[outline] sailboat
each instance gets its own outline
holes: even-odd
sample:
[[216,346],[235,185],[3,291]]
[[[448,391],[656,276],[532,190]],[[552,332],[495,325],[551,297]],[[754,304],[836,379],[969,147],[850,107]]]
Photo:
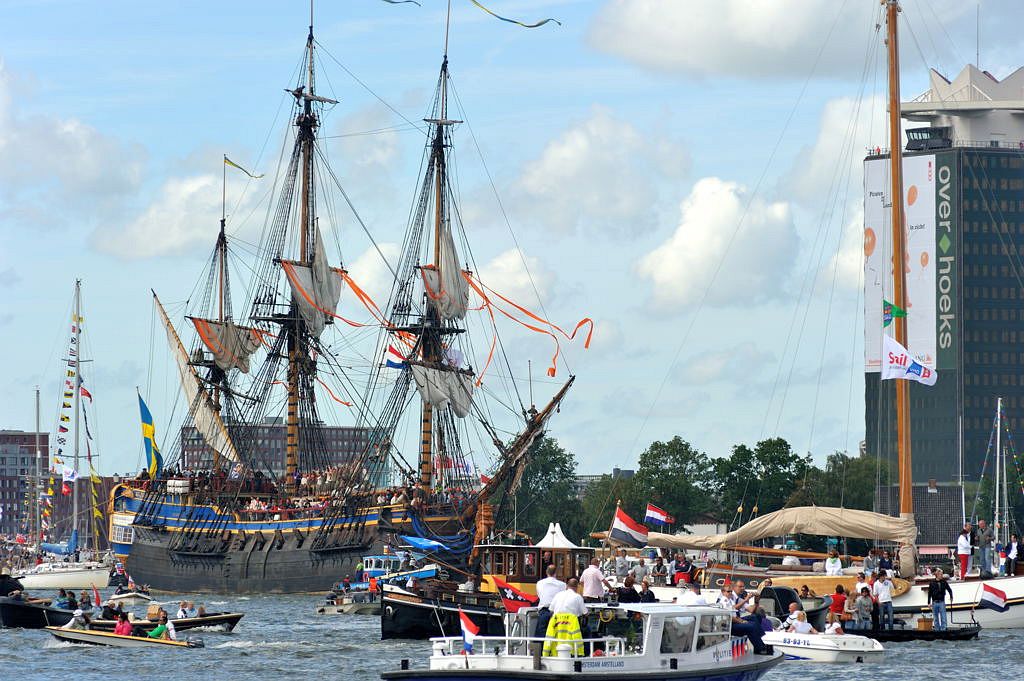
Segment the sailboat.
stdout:
[[[709,536],[649,534],[649,542],[653,546],[682,549],[738,549],[758,539],[791,534],[807,534],[850,537],[894,542],[900,547],[901,574],[915,576],[898,582],[893,601],[895,617],[913,625],[928,611],[927,588],[921,588],[931,579],[918,576],[915,543],[917,535],[912,495],[910,419],[908,380],[895,380],[896,399],[899,502],[899,517],[842,508],[812,507],[787,508],[758,518],[729,533]],[[964,578],[949,582],[954,596],[947,606],[952,620],[965,615],[985,628],[1024,628],[1024,576],[1006,576],[989,579]],[[884,204],[891,207],[892,262],[904,263],[906,240],[904,208],[905,196],[902,177],[903,163],[900,115],[898,16],[901,11],[898,0],[885,0],[887,32],[889,137],[891,191]],[[896,266],[893,270],[893,304],[902,310],[907,310],[905,268]],[[893,337],[903,348],[907,346],[907,319],[895,316]],[[832,583],[844,582],[851,587],[853,579],[831,578]],[[773,578],[777,585],[787,580]]]
[[[103,561],[91,559],[100,557],[99,544],[101,532],[106,530],[99,521],[102,515],[97,487],[98,478],[94,463],[91,432],[88,427],[88,413],[82,397],[92,398],[84,383],[82,364],[89,361],[84,356],[82,337],[84,318],[81,305],[81,281],[76,279],[70,333],[64,365],[55,438],[56,448],[52,455],[47,483],[41,470],[36,472],[35,515],[34,537],[50,536],[51,541],[38,543],[39,551],[59,557],[57,561],[43,563],[17,577],[26,589],[87,588],[95,584],[105,585],[108,579]],[[91,504],[81,509],[79,488],[87,485]],[[66,514],[67,522],[54,522],[54,516]],[[58,537],[63,537],[63,541],[52,541]],[[79,560],[84,552],[87,560]]]
[[[495,316],[507,299],[491,289],[459,259],[455,232],[461,225],[447,174],[453,121],[447,118],[447,60],[444,64],[429,126],[425,172],[398,262],[388,305],[379,306],[344,268],[330,263],[320,221],[333,218],[320,192],[338,181],[317,138],[324,116],[337,102],[316,92],[316,43],[311,19],[299,81],[286,90],[293,101],[294,143],[277,184],[280,190],[264,230],[248,291],[253,293],[247,313],[236,317],[230,305],[224,213],[208,277],[207,308],[187,316],[197,338],[188,347],[155,292],[154,302],[176,364],[192,431],[212,452],[212,463],[202,471],[188,470],[180,452],[169,454],[165,468],[119,485],[111,494],[111,531],[134,579],[158,590],[189,592],[270,593],[324,591],[352,572],[360,557],[400,545],[404,536],[441,543],[451,565],[466,561],[476,537],[488,535],[503,498],[517,487],[532,448],[573,383],[571,376],[541,409],[523,407],[517,433],[507,441],[493,423],[482,385],[497,343],[496,335],[485,340],[486,359],[473,353],[467,321],[469,311],[485,314],[496,334]],[[367,432],[367,441],[353,460],[340,464],[329,459],[325,432],[323,394]],[[370,376],[361,390],[339,360],[327,334],[371,325],[379,333],[366,361]],[[283,403],[286,438],[284,471],[274,471],[259,440],[258,425]],[[483,487],[470,439],[485,442],[496,454],[496,467]],[[345,291],[374,321],[365,325],[338,314]],[[533,316],[529,326],[552,337],[562,330]]]

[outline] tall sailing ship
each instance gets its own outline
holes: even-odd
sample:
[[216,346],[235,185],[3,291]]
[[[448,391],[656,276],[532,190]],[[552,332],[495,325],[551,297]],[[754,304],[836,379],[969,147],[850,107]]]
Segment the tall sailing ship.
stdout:
[[[196,339],[187,347],[155,292],[154,302],[178,371],[190,425],[213,453],[209,471],[182,470],[180,438],[160,471],[154,439],[149,471],[118,486],[111,494],[111,535],[116,554],[126,557],[132,578],[160,590],[233,593],[306,592],[326,589],[353,570],[360,557],[411,536],[441,542],[446,560],[456,565],[466,560],[477,537],[488,536],[520,482],[532,448],[574,381],[570,376],[541,410],[525,404],[506,375],[513,397],[495,408],[483,381],[487,372],[498,373],[496,356],[503,357],[494,313],[555,339],[555,354],[548,376],[554,376],[558,334],[572,339],[590,320],[583,320],[570,335],[487,286],[460,258],[457,239],[472,263],[449,173],[454,120],[448,118],[448,64],[444,58],[427,126],[422,177],[397,264],[387,263],[394,277],[388,304],[379,306],[345,269],[330,264],[321,225],[336,217],[320,191],[338,182],[318,137],[325,113],[338,102],[317,94],[315,68],[317,45],[310,25],[299,82],[291,89],[294,144],[277,180],[276,206],[270,211],[247,290],[253,294],[246,314],[237,317],[232,308],[224,214],[199,307],[186,315]],[[330,408],[345,409],[369,436],[356,458],[339,465],[329,459],[324,420],[326,399]],[[275,473],[259,440],[258,423],[283,411],[286,431],[284,476]],[[374,344],[359,371],[347,371],[338,348],[349,348],[360,327],[372,327]],[[343,289],[373,320],[365,325],[342,316],[338,311]],[[486,338],[474,345],[467,313],[479,312]],[[486,446],[493,457],[484,477],[474,461]],[[513,429],[497,425],[494,416],[511,412],[519,424]],[[328,342],[328,329],[343,341]]]

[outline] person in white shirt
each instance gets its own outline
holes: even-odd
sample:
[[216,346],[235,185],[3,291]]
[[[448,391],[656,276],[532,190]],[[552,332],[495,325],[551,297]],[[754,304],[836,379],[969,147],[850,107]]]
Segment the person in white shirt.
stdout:
[[572,614],[578,617],[586,614],[586,607],[582,597],[576,591],[579,582],[574,578],[570,578],[568,582],[566,588],[557,594],[553,599],[550,608],[552,614]]
[[177,641],[175,627],[172,620],[168,619],[166,623],[167,635],[167,640]]
[[187,604],[186,600],[179,603],[179,608],[175,616],[176,619],[182,619],[188,617]]
[[812,627],[806,620],[806,615],[804,611],[798,610],[796,613],[796,618],[792,624],[788,628],[789,633],[807,634],[818,634],[817,630]]
[[870,587],[866,580],[864,572],[857,573],[857,581],[852,592],[851,592],[855,597],[860,594],[863,588],[870,588]]
[[599,566],[599,559],[593,558],[589,566],[585,569],[581,575],[580,580],[583,586],[583,597],[585,602],[597,602],[603,599],[605,593],[605,589],[610,587]]
[[735,610],[736,608],[737,600],[730,587],[723,587],[716,601],[716,605],[728,610]]
[[961,532],[957,540],[957,557],[959,562],[960,572],[959,579],[965,580],[968,570],[968,565],[971,555],[970,525],[966,525]]
[[1020,551],[1020,546],[1017,534],[1012,534],[1010,540],[1005,549],[1006,553],[1005,567],[1004,571],[1007,576],[1014,576],[1016,572],[1016,563],[1018,559]]
[[825,562],[825,572],[826,576],[841,576],[843,567],[837,551],[833,549],[830,553],[828,558]]
[[888,575],[882,575],[874,584],[872,588],[872,593],[876,600],[879,606],[881,624],[884,629],[893,629],[893,614],[892,591],[894,587],[893,583]]
[[845,633],[839,621],[835,621],[827,625],[825,630],[821,633],[831,635],[841,635]]
[[[794,625],[794,623],[798,621],[799,617],[803,612],[800,608],[800,604],[793,602],[789,606],[789,614],[782,624],[783,629],[789,630],[790,627]],[[803,617],[806,621],[806,616]]]
[[677,599],[677,603],[681,605],[695,606],[702,605],[707,605],[706,599],[701,593],[699,584],[692,584],[687,588],[681,590],[681,594]]
[[536,588],[538,599],[538,617],[535,629],[534,636],[541,638],[545,636],[552,613],[550,608],[554,597],[566,589],[567,584],[556,578],[556,565],[548,565],[547,570],[547,577],[537,582]]
[[650,568],[645,564],[645,559],[641,557],[636,565],[633,566],[629,573],[633,576],[635,583],[642,583],[650,574]]

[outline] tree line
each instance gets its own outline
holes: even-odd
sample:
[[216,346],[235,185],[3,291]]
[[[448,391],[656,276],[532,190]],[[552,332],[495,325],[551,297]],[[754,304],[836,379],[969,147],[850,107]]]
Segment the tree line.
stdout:
[[[524,473],[517,500],[514,526],[538,541],[550,522],[560,522],[565,534],[576,543],[588,538],[591,533],[608,531],[617,503],[634,519],[642,522],[648,502],[654,504],[675,518],[673,528],[652,528],[672,532],[703,517],[709,517],[733,529],[757,516],[788,507],[814,504],[872,511],[876,486],[889,484],[894,477],[890,464],[870,456],[850,456],[839,451],[829,456],[820,468],[812,462],[810,455],[800,455],[782,438],[764,439],[752,447],[742,444],[735,445],[728,456],[711,457],[677,435],[667,442],[655,441],[641,453],[633,476],[628,479],[607,474],[590,483],[581,495],[576,491],[577,463],[575,455],[561,446],[555,438],[547,437],[535,442],[532,457]],[[809,548],[819,548],[824,539],[805,538]]]

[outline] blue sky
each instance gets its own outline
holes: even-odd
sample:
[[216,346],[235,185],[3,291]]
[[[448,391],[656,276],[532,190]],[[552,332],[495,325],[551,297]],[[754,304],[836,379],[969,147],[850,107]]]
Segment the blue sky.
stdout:
[[[551,431],[577,454],[582,473],[630,466],[647,443],[679,434],[713,456],[777,433],[820,459],[838,449],[855,450],[863,435],[860,306],[860,159],[866,146],[885,145],[881,44],[873,30],[878,4],[872,0],[661,2],[654,0],[492,0],[493,10],[528,21],[553,16],[563,23],[529,31],[492,19],[466,1],[454,2],[449,54],[455,88],[549,315],[567,325],[586,315],[598,322],[593,347],[562,344],[577,383]],[[149,394],[158,429],[167,431],[175,391],[161,340],[151,341],[151,287],[178,313],[204,268],[220,215],[220,154],[272,174],[288,109],[284,89],[293,83],[308,23],[304,2],[112,3],[0,2],[0,351],[8,360],[0,384],[0,427],[31,429],[33,387],[43,388],[43,428],[53,429],[73,281],[82,278],[93,365],[85,371],[96,400],[95,427],[102,472],[134,469],[141,455],[134,387]],[[424,0],[422,7],[353,0],[319,4],[315,32],[322,45],[320,91],[339,100],[323,130],[329,136],[403,125],[402,121],[343,71],[336,59],[411,121],[423,118],[435,83],[443,37],[444,3]],[[370,229],[381,244],[398,240],[414,190],[422,140],[414,130],[329,140],[328,149]],[[953,76],[975,53],[975,4],[910,0],[904,7],[903,98],[925,91],[929,65]],[[476,257],[492,283],[537,307],[466,125],[457,137],[461,204]],[[981,65],[1000,78],[1020,65],[1021,43],[1012,2],[983,3]],[[262,185],[229,182],[230,225],[242,245],[263,221]],[[371,265],[366,239],[345,227],[338,247],[346,265],[372,281],[382,273]],[[516,372],[547,362],[547,342],[509,329]],[[538,393],[554,388],[538,378]]]

